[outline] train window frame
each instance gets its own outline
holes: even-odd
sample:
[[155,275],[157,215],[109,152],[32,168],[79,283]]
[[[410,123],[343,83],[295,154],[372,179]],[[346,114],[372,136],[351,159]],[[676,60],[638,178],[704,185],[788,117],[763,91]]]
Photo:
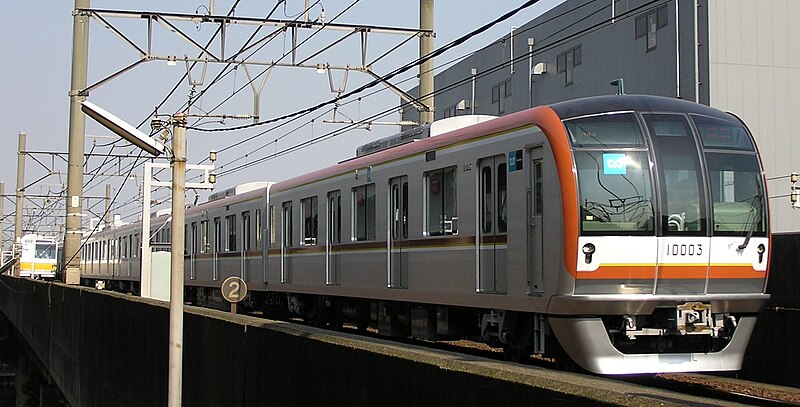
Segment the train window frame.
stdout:
[[[376,187],[375,183],[370,183],[357,186],[351,189],[351,200],[352,204],[351,219],[351,238],[352,242],[372,241],[376,240],[376,228],[377,202]],[[359,198],[359,191],[364,195]]]
[[270,248],[274,248],[277,242],[276,235],[277,230],[276,229],[276,205],[270,205],[268,213],[269,235],[269,239],[268,243]]
[[[694,127],[697,131],[704,150],[722,150],[726,151],[756,153],[754,142],[752,136],[748,130],[743,124],[715,117],[696,114],[690,114],[689,116]],[[730,130],[740,130],[736,142],[722,143],[716,142],[715,138],[727,137],[709,134],[709,128],[714,127],[726,126]],[[727,136],[733,138],[734,134]]]
[[134,251],[133,252],[133,256],[134,258],[139,257],[139,252],[140,248],[139,241],[139,237],[140,235],[138,233],[133,235],[134,239],[134,243],[133,247]]
[[193,254],[197,254],[198,252],[198,231],[197,222],[195,221],[191,223],[191,237],[190,235],[191,243],[191,249],[190,253]]
[[301,246],[313,246],[317,245],[318,239],[318,198],[315,194],[314,196],[303,198],[300,201],[300,210],[302,214],[301,233],[302,238],[300,242]]
[[189,224],[184,224],[184,248],[183,252],[184,256],[190,254],[190,249],[191,243],[190,239],[186,238],[189,236]]
[[287,248],[293,247],[293,201],[287,201],[282,204],[282,247]]
[[211,247],[209,239],[209,219],[203,219],[200,223],[200,244],[199,253],[207,253],[210,251]]
[[255,212],[255,249],[260,251],[262,243],[262,224],[261,209],[256,209]]
[[222,252],[223,245],[221,221],[221,217],[213,217],[213,233],[214,241],[213,243],[214,253],[218,253]]
[[[611,149],[618,148],[644,150],[648,147],[643,129],[635,111],[631,110],[608,112],[567,118],[562,121],[570,143],[571,147],[576,150],[587,149]],[[607,117],[618,117],[627,119],[625,124],[634,132],[626,132],[635,136],[630,140],[620,140],[619,138],[612,140],[602,140],[598,139],[596,131],[587,131],[586,127],[582,126],[578,122]],[[576,134],[575,128],[594,141],[590,143],[580,139]],[[608,133],[612,133],[608,128],[597,128],[593,130],[601,130]],[[613,128],[613,133],[618,134],[620,133],[618,128]],[[594,121],[595,126],[600,122]],[[587,127],[591,123],[586,123]]]
[[[423,208],[424,236],[453,236],[458,235],[458,189],[457,184],[458,166],[449,166],[425,172],[423,176]],[[452,189],[451,193],[440,193],[440,191],[446,191]],[[448,195],[451,199],[447,199]]]
[[226,233],[225,252],[236,252],[238,244],[237,236],[236,219],[237,218],[236,214],[231,214],[225,216],[226,222]]
[[[657,220],[661,227],[660,236],[708,236],[711,213],[708,200],[709,194],[702,145],[696,134],[688,115],[674,112],[648,112],[641,115],[654,147],[654,154],[658,171],[657,186],[659,193],[659,216]],[[684,137],[692,143],[677,143],[673,141],[679,137]],[[681,127],[669,128],[676,125],[680,123]]]
[[251,218],[250,211],[244,211],[241,213],[242,227],[242,243],[241,250],[244,252],[250,251],[252,247],[250,220]]

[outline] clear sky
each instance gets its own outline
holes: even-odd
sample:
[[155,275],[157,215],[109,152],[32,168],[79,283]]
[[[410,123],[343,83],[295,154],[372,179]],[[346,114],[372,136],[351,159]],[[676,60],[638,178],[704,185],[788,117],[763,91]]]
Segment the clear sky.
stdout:
[[[18,132],[27,132],[27,151],[67,152],[73,0],[15,2],[0,18],[0,50],[4,57],[0,69],[0,80],[6,96],[0,99],[0,141],[0,181],[5,182],[5,194],[15,193]],[[218,133],[187,132],[189,163],[199,163],[211,149],[221,150],[217,164],[219,173],[344,127],[322,122],[333,118],[333,113],[323,109],[277,129],[267,125],[244,130]],[[149,115],[179,82],[187,67],[182,61],[172,68],[161,60],[143,63],[93,91],[88,99],[132,124],[149,133]],[[368,129],[356,129],[315,145],[218,178],[216,191],[250,181],[278,181],[351,158],[357,145],[397,132],[397,126],[375,126]],[[261,96],[260,110],[262,121],[309,107],[336,96],[331,92],[328,76],[311,69],[275,68],[266,80]],[[415,28],[419,23],[419,2],[412,0],[323,0],[308,13],[312,19],[319,18],[324,7],[325,21],[354,24]],[[509,1],[435,0],[435,49],[519,6],[520,2]],[[235,69],[211,86],[211,80],[226,68],[221,64],[208,64],[204,83],[196,91],[208,90],[190,113],[209,111],[230,97],[213,114],[252,114],[254,93],[247,86],[247,75],[242,68]],[[93,19],[90,24],[89,81],[90,85],[136,61],[139,53]],[[507,34],[512,26],[520,26],[564,0],[544,0],[436,59],[436,66],[472,52]],[[361,119],[397,106],[400,98],[383,87],[376,87],[343,103],[336,119]],[[206,14],[210,1],[93,0],[90,8]],[[85,196],[104,196],[105,184],[111,184],[115,193],[124,177],[107,177],[113,173],[126,174],[132,159],[112,160],[100,168],[104,158],[91,158],[88,169],[99,175],[84,178],[89,184]],[[134,149],[123,142],[108,146],[118,138],[87,118],[86,152],[135,155]],[[310,59],[308,63],[357,66],[361,63],[359,38],[357,34],[336,47]],[[197,57],[198,51],[160,26],[154,26],[153,54]],[[373,65],[373,71],[381,76],[418,57],[418,41],[412,40]],[[113,211],[134,222],[141,207],[134,199],[141,185],[140,179],[128,179],[118,200],[118,205],[129,203]],[[253,61],[275,61],[292,48],[291,35],[280,35],[249,59]],[[143,20],[111,18],[107,20],[136,42],[146,47],[147,26]],[[368,36],[367,54],[370,61],[403,41],[406,37],[373,33]],[[323,31],[297,49],[298,62],[344,36],[340,32]],[[234,14],[239,17],[265,17],[278,2],[241,0]],[[66,173],[48,176],[25,191],[34,194],[58,193],[66,182]],[[158,113],[173,114],[189,98],[190,84],[184,79]],[[230,26],[226,44],[227,54],[240,48],[254,30],[254,26]],[[216,27],[211,24],[175,24],[198,42],[207,42]],[[277,8],[272,19],[291,19],[304,9],[304,0],[288,0]],[[26,185],[46,175],[46,169],[31,158],[26,161]],[[349,91],[373,79],[364,73],[350,70],[344,90]],[[416,86],[416,68],[392,81],[405,91]],[[235,0],[216,0],[214,14],[227,14]],[[102,204],[89,200],[84,206],[102,214]],[[334,86],[343,86],[342,71],[333,73]],[[56,171],[66,171],[66,163],[55,158]],[[156,200],[169,197],[169,190],[153,193]],[[202,67],[198,66],[191,72],[194,80],[201,78]],[[5,214],[13,213],[13,201],[5,200]],[[224,126],[242,125],[249,121],[226,120]],[[396,121],[400,117],[395,113],[379,120]],[[302,30],[299,39],[306,39],[314,31]],[[52,160],[48,156],[36,155],[47,166]],[[251,65],[251,74],[256,75],[263,70]],[[207,121],[201,126],[212,128],[221,126]],[[275,28],[263,28],[257,39]],[[187,203],[194,201],[194,193],[188,192]],[[141,166],[132,173],[141,178]],[[219,51],[219,41],[210,48]],[[201,192],[201,203],[209,193]]]

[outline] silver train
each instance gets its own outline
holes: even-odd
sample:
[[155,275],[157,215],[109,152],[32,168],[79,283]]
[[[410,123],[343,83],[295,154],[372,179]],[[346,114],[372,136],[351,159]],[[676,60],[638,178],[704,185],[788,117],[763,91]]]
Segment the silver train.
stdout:
[[[510,359],[537,353],[602,374],[738,370],[760,309],[770,296],[765,294],[770,248],[765,180],[755,142],[744,124],[734,116],[703,105],[668,98],[626,95],[586,98],[539,107],[438,134],[436,124],[360,146],[356,158],[296,178],[221,197],[187,210],[185,260],[186,301],[220,305],[219,283],[232,274],[243,278],[251,288],[245,304],[272,317],[301,317],[314,324],[336,328],[346,322],[377,329],[381,334],[439,340],[470,337],[503,349]],[[141,224],[132,224],[96,233],[84,241],[82,283],[138,292]],[[152,220],[153,245],[168,241],[170,225],[166,215]]]

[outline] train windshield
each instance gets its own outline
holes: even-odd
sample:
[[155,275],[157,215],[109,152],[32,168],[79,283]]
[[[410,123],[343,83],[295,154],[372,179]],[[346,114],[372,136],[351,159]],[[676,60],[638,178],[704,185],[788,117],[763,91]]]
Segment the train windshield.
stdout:
[[752,142],[745,128],[739,124],[702,116],[691,116],[701,137],[708,169],[712,205],[713,233],[717,235],[727,235],[744,236],[751,233],[757,236],[765,236],[767,227],[765,193],[759,162]]
[[661,224],[664,235],[706,235],[707,215],[699,150],[688,121],[684,115],[668,114],[646,114],[644,118],[651,136],[660,170],[660,188],[662,192],[661,209]]
[[56,256],[56,242],[37,242],[35,249],[35,259],[54,259]]
[[650,171],[650,163],[642,134],[635,117],[631,112],[618,114],[587,117],[566,121],[565,126],[572,142],[580,192],[581,229],[585,235],[599,234],[650,235],[655,234]]

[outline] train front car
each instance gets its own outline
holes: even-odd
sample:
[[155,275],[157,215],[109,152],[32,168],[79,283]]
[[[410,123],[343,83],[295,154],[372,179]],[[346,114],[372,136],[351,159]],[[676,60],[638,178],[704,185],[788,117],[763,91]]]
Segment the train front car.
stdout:
[[53,237],[32,234],[21,237],[20,270],[20,276],[36,279],[53,279],[56,274],[58,258],[58,244],[56,239]]
[[547,309],[549,325],[561,345],[573,360],[589,371],[605,374],[740,370],[743,355],[756,321],[756,315],[769,297],[764,291],[768,272],[769,240],[765,182],[757,150],[749,132],[737,117],[706,106],[678,100],[644,96],[609,96],[550,105],[563,122],[563,129],[553,129],[548,136],[552,145],[559,132],[569,140],[569,148],[553,149],[561,183],[565,269]]

